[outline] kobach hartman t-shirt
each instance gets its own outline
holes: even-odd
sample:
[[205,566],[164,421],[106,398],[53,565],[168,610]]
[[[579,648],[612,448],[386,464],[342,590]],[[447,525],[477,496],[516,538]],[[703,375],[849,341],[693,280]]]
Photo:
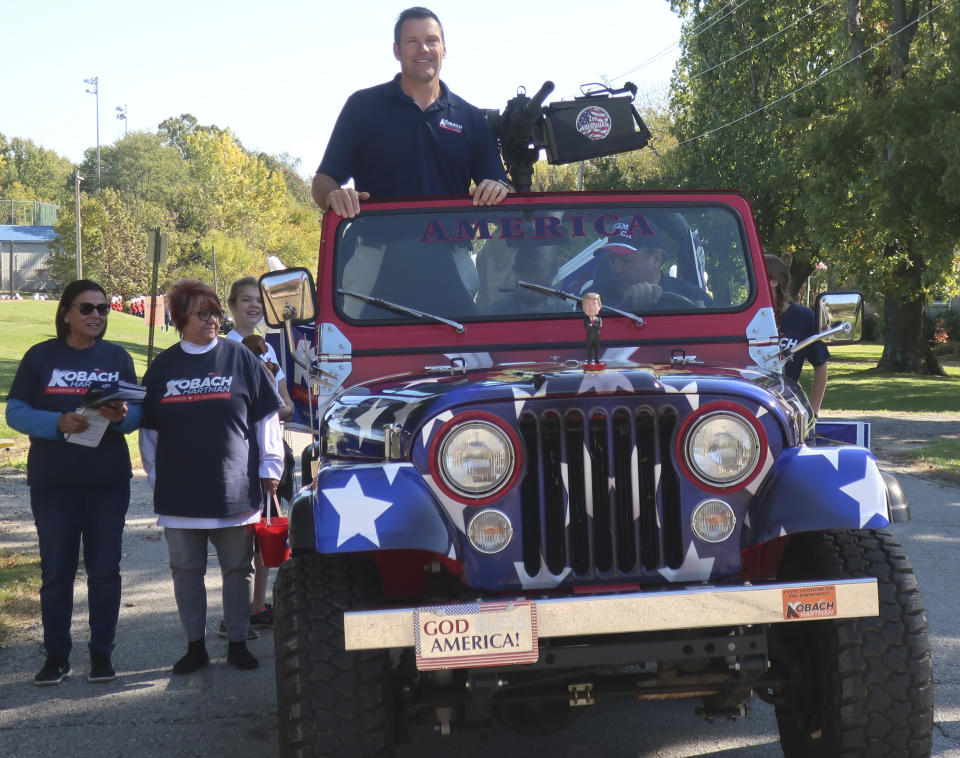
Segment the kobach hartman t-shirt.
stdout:
[[[103,339],[84,349],[71,348],[63,339],[55,338],[36,344],[27,351],[18,367],[7,399],[19,399],[35,409],[60,413],[77,410],[90,384],[96,381],[136,381],[132,358],[124,349]],[[38,488],[106,486],[131,478],[130,458],[124,434],[108,426],[98,446],[88,447],[64,441],[32,437],[28,459],[28,485]]]
[[219,339],[216,348],[201,354],[187,354],[178,343],[157,356],[142,381],[147,388],[142,426],[157,431],[155,510],[159,515],[218,518],[259,508],[261,504],[261,488],[258,470],[259,457],[255,423],[283,406],[272,378],[248,348],[237,342]]

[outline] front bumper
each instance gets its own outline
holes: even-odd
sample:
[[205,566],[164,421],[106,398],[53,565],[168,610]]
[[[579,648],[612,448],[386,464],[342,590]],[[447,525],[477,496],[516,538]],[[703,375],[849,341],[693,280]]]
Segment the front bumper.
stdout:
[[[673,590],[541,599],[535,601],[538,638],[583,636],[804,621],[875,616],[880,612],[876,578],[864,578],[821,582],[794,582],[760,586],[698,587]],[[415,645],[415,607],[345,612],[344,617],[345,648],[349,650],[411,647]]]

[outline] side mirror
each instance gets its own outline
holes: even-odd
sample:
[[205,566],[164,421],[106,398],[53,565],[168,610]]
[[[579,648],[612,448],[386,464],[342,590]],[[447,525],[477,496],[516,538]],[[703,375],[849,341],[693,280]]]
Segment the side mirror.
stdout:
[[849,323],[852,328],[848,331],[840,330],[826,338],[835,344],[848,344],[860,341],[862,337],[863,315],[863,303],[862,296],[856,292],[829,292],[818,295],[815,305],[815,311],[817,318],[818,331],[823,332],[834,328],[845,322]]
[[283,329],[288,325],[293,326],[314,323],[317,312],[314,284],[310,272],[304,268],[290,268],[266,273],[260,277],[259,283],[264,309],[264,319],[271,328]]

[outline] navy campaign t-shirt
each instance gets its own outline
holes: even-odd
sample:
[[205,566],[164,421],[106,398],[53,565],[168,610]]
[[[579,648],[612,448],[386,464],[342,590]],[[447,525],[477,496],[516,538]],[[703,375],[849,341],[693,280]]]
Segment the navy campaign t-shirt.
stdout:
[[[780,318],[780,350],[789,349],[804,339],[816,333],[816,319],[812,309],[792,302]],[[829,353],[823,342],[816,342],[794,355],[784,366],[784,374],[795,381],[799,380],[801,374],[804,361],[808,359],[814,367],[825,364],[829,357]]]
[[[112,343],[101,340],[84,349],[71,348],[63,339],[55,338],[32,346],[21,359],[7,399],[19,399],[35,409],[60,413],[75,411],[82,405],[82,398],[92,381],[136,381],[132,358],[124,349]],[[125,436],[110,425],[106,430],[98,446],[94,448],[68,442],[63,439],[52,440],[32,437],[28,458],[27,478],[29,486],[39,488],[104,486],[118,483],[131,477],[131,466]]]
[[154,495],[155,512],[162,515],[209,518],[218,518],[245,512],[262,506],[255,423],[283,406],[273,379],[249,349],[237,342],[220,339],[214,348],[203,354],[187,354],[178,343],[159,354],[146,372],[143,382],[147,389],[142,426],[157,431],[156,476]]

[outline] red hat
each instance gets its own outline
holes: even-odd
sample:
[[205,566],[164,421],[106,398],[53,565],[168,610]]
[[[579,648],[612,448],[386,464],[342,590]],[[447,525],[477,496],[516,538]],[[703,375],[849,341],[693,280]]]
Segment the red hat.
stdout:
[[629,255],[638,251],[638,248],[633,246],[617,242],[615,243],[609,243],[598,248],[596,252],[598,253],[603,250],[608,251],[611,253],[619,255]]

